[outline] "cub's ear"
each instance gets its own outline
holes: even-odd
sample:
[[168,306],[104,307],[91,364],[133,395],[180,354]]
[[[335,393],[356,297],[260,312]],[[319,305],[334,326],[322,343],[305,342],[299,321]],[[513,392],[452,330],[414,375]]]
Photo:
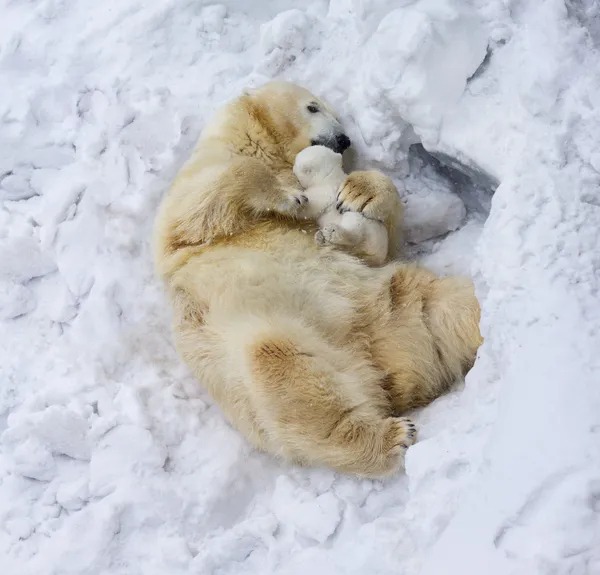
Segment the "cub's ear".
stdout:
[[303,173],[310,173],[314,170],[314,165],[310,162],[302,161],[295,163],[295,166]]
[[314,171],[313,166],[308,163],[297,163],[294,167],[293,171],[297,175],[306,176],[304,177],[312,175]]

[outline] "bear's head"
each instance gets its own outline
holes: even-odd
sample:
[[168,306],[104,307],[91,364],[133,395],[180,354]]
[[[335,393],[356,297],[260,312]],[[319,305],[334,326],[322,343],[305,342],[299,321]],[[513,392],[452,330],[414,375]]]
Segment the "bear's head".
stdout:
[[329,105],[304,88],[289,82],[273,81],[258,88],[245,91],[253,118],[272,141],[284,149],[287,157],[292,161],[299,152],[310,146],[324,146],[340,154],[350,147],[351,142]]
[[296,157],[293,171],[300,184],[305,188],[326,184],[336,187],[340,186],[345,179],[346,175],[342,167],[342,156],[329,148],[319,145],[306,148],[300,152]]

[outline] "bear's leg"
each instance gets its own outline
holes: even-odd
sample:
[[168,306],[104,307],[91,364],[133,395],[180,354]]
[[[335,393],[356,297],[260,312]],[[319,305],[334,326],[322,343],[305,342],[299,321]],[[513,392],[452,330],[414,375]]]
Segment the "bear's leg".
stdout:
[[263,431],[257,423],[250,398],[241,384],[232,389],[232,385],[236,383],[234,378],[224,378],[224,372],[231,371],[231,364],[223,365],[222,341],[217,330],[206,321],[210,318],[210,310],[207,302],[201,300],[196,293],[184,284],[183,286],[175,286],[171,293],[173,317],[173,339],[178,352],[188,366],[219,406],[225,415],[246,438],[258,449],[267,450],[266,438]]
[[427,324],[434,337],[437,350],[446,368],[453,377],[458,378],[464,376],[473,365],[477,351],[483,341],[479,330],[480,310],[479,303],[475,296],[473,283],[470,279],[461,277],[449,277],[437,279],[433,282],[425,300],[424,310],[426,314]]
[[479,330],[480,307],[474,293],[473,283],[468,279],[455,277],[439,278],[427,270],[411,266],[399,266],[390,281],[390,313],[381,338],[377,340],[373,350],[376,360],[389,371],[386,386],[394,408],[397,413],[425,405],[447,391],[452,384],[463,376],[473,364],[477,350],[482,341]]
[[258,418],[273,447],[282,456],[304,464],[321,465],[367,477],[379,477],[397,470],[401,464],[406,450],[415,440],[415,427],[408,419],[390,416],[390,405],[382,386],[380,374],[366,362],[356,358],[356,354],[335,348],[325,342],[277,334],[272,334],[256,339],[249,348],[252,380],[250,384]]

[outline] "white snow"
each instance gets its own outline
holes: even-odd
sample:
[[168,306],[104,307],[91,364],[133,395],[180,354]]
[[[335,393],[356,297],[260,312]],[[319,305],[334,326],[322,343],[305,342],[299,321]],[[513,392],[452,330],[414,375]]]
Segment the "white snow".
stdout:
[[[593,575],[600,573],[600,45],[597,0],[359,0],[190,2],[121,0],[0,0],[0,442],[0,552],[3,573],[10,575],[254,574]],[[384,482],[360,480],[321,469],[298,469],[252,451],[183,366],[170,341],[168,307],[152,271],[149,244],[153,215],[161,196],[214,109],[242,88],[277,76],[294,80],[325,96],[338,111],[355,145],[348,166],[380,168],[397,180],[406,206],[408,254],[441,273],[473,273],[482,307],[483,347],[464,384],[415,415],[421,434],[407,456],[407,472]],[[456,159],[475,173],[475,184],[451,183],[408,149],[420,140],[430,152]],[[499,184],[490,206],[484,183],[496,179]]]

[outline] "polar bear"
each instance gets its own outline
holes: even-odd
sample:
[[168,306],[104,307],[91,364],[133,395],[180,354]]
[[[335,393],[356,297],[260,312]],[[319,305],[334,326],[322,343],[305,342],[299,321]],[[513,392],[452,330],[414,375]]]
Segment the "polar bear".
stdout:
[[[308,202],[304,211],[304,216],[315,220],[319,227],[314,240],[320,245],[330,244],[350,251],[371,265],[382,265],[388,257],[389,243],[388,231],[383,221],[366,217],[362,212],[342,211],[337,208],[337,196],[346,178],[342,165],[342,155],[324,146],[310,146],[299,153],[296,157],[293,171],[305,192]],[[378,171],[364,171],[363,176],[366,183],[374,188],[387,186],[391,190],[397,191],[392,181]]]
[[[417,266],[393,262],[380,267],[369,267],[356,256],[330,246],[315,245],[316,222],[301,217],[307,199],[292,170],[297,154],[311,145],[324,145],[339,153],[351,145],[332,109],[308,90],[287,82],[273,82],[246,92],[222,107],[204,130],[190,156],[164,198],[157,213],[154,244],[156,266],[172,304],[174,339],[178,352],[233,425],[258,448],[297,464],[323,466],[365,477],[382,477],[401,468],[406,450],[415,440],[415,425],[401,414],[434,400],[472,366],[480,342],[479,306],[469,278],[440,278]],[[355,172],[347,177],[339,193],[340,208],[365,214],[393,229],[400,199],[392,188],[373,189]]]

